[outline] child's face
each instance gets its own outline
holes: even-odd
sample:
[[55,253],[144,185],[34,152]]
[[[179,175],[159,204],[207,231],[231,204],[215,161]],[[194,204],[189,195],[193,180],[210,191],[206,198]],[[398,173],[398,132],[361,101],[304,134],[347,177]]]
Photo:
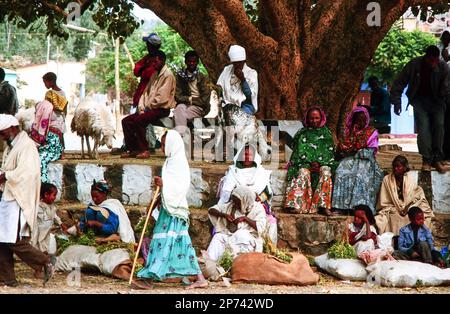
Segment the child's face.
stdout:
[[422,226],[424,223],[424,215],[423,213],[419,213],[415,215],[411,221],[411,223],[412,223],[417,226]]
[[47,204],[52,204],[55,200],[57,195],[57,191],[56,189],[52,189],[48,192],[44,193],[44,196],[43,201]]
[[356,225],[360,225],[364,223],[366,219],[365,216],[366,218],[365,212],[362,210],[356,210],[354,214],[354,222]]

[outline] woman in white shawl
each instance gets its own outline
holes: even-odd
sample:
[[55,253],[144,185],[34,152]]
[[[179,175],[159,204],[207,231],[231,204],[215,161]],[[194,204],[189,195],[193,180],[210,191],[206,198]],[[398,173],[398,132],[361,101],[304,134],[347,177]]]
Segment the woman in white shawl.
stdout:
[[266,213],[261,203],[255,201],[256,194],[248,188],[243,186],[238,186],[233,191],[231,195],[231,201],[225,204],[219,204],[209,209],[209,217],[216,231],[208,248],[208,254],[211,259],[215,261],[219,260],[228,246],[230,248],[234,257],[241,253],[256,252],[262,252],[263,248],[263,237],[267,224]]
[[122,204],[116,199],[108,199],[107,196],[111,191],[111,187],[105,180],[95,181],[95,179],[91,187],[91,195],[93,202],[88,207],[78,226],[78,229],[83,232],[87,232],[90,227],[98,237],[96,242],[121,241],[127,243],[134,243],[135,241],[134,233],[128,216]]
[[193,288],[206,287],[208,284],[201,272],[196,255],[188,232],[189,224],[189,211],[186,197],[190,186],[190,172],[184,149],[183,140],[177,131],[170,130],[161,138],[161,148],[167,157],[162,169],[162,177],[155,177],[155,185],[162,187],[161,199],[158,217],[153,231],[153,235],[145,267],[137,273],[137,277],[161,281],[165,279],[197,275],[197,281],[186,288]]
[[408,160],[403,155],[397,155],[392,162],[393,172],[385,176],[382,182],[380,193],[378,200],[377,208],[376,223],[380,233],[391,232],[398,236],[400,228],[410,223],[407,213],[410,207],[418,207],[423,210],[425,217],[425,224],[429,229],[431,226],[431,219],[434,215],[422,188],[418,186],[414,177],[409,171],[409,167]]
[[234,163],[229,168],[226,174],[220,181],[218,191],[219,200],[218,204],[222,205],[229,202],[233,190],[239,185],[247,187],[256,193],[256,200],[263,205],[265,210],[268,224],[267,229],[267,234],[274,245],[277,245],[277,219],[271,211],[271,205],[272,191],[270,185],[271,170],[266,170],[261,164],[262,160],[255,147],[247,144],[240,149],[234,158]]

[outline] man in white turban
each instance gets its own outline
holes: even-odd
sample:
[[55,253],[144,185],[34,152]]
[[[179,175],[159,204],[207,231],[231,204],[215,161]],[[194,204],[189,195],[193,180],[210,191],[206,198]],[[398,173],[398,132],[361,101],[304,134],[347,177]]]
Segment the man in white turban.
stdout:
[[225,103],[224,105],[233,104],[242,108],[242,110],[251,115],[255,114],[258,108],[257,102],[258,88],[258,79],[256,71],[246,65],[246,52],[243,47],[236,45],[231,45],[228,53],[231,64],[225,67],[216,83],[222,88],[222,96]]
[[0,203],[0,285],[18,286],[14,271],[14,261],[13,254],[15,254],[38,273],[45,272],[44,283],[49,280],[53,273],[53,265],[50,257],[31,246],[29,241],[35,227],[39,202],[40,182],[40,164],[38,152],[35,144],[24,131],[20,131],[18,121],[14,116],[6,114],[0,114],[0,138],[7,143],[0,170],[0,186],[3,192]]

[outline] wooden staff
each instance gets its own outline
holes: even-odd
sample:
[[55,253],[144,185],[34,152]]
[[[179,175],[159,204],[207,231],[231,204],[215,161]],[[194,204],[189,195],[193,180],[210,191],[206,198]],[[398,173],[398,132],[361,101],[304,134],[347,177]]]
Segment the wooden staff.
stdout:
[[136,265],[138,257],[142,244],[146,229],[154,207],[154,203],[156,202],[160,188],[161,187],[157,186],[154,196],[151,202],[146,209],[147,215],[138,245],[138,246],[134,259],[130,276],[129,283],[131,285],[133,278]]

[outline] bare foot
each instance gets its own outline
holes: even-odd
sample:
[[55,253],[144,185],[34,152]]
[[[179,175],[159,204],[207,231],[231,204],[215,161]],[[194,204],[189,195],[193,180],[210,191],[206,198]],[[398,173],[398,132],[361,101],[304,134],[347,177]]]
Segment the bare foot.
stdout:
[[206,280],[198,280],[193,283],[185,288],[186,289],[187,289],[204,288],[208,287],[208,281]]
[[134,280],[131,285],[132,290],[133,289],[144,290],[152,290],[153,288],[154,287],[144,281],[136,280]]

